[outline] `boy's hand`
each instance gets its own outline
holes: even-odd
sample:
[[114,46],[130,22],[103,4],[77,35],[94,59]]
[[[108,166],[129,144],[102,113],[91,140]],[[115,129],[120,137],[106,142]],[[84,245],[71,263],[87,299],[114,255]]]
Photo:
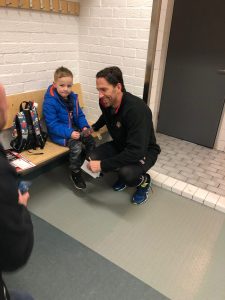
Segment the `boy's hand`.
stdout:
[[71,135],[71,138],[77,140],[80,138],[80,132],[76,131],[73,131]]
[[101,171],[101,161],[97,160],[95,160],[91,161],[93,160],[89,161],[87,165],[88,169],[92,171],[93,173],[97,173]]
[[28,192],[27,192],[23,194],[20,194],[22,193],[18,190],[19,197],[18,198],[18,203],[25,206],[26,208],[28,200],[30,196]]

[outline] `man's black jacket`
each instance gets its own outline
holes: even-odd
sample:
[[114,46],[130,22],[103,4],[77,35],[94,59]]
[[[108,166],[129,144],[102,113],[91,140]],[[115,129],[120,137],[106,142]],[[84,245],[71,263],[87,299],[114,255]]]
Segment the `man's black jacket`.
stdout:
[[4,294],[6,289],[1,274],[4,271],[13,271],[24,265],[27,261],[31,253],[33,245],[33,228],[29,212],[25,206],[18,204],[18,192],[17,175],[14,169],[9,164],[5,156],[5,154],[1,144],[0,145],[0,300],[10,298],[5,298]]
[[103,107],[100,102],[100,107],[102,111],[102,114],[96,123],[92,126],[95,131],[99,130],[102,126],[106,125],[116,147],[119,152],[119,154],[111,158],[105,159],[101,161],[101,167],[102,171],[110,171],[130,164],[134,164],[145,159],[151,159],[151,157],[155,159],[160,152],[160,147],[156,144],[156,140],[152,120],[152,114],[150,108],[139,98],[127,92],[126,91],[123,95],[121,104],[117,112],[110,107],[108,108]]

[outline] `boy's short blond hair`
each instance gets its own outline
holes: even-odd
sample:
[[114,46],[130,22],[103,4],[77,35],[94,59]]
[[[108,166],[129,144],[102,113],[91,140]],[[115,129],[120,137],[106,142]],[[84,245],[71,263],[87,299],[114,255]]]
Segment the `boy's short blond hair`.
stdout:
[[62,66],[57,69],[56,70],[54,74],[54,79],[55,83],[59,78],[65,77],[69,77],[73,78],[73,73],[68,69]]

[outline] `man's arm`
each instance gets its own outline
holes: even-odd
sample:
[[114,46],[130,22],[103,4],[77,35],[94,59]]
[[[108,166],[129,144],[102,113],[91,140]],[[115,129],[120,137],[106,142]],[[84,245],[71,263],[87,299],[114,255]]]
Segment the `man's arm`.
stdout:
[[93,130],[96,131],[97,131],[105,125],[106,125],[105,119],[103,115],[101,115],[97,121],[92,125]]

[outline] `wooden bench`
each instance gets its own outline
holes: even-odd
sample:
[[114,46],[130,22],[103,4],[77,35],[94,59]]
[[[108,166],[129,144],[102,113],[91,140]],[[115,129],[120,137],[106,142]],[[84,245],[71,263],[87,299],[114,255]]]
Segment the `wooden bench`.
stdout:
[[[61,146],[51,142],[50,140],[47,140],[44,149],[37,148],[36,150],[24,151],[21,153],[24,158],[33,163],[36,167],[20,172],[21,173],[26,173],[32,171],[34,168],[39,167],[52,161],[53,160],[58,158],[68,153],[69,150],[68,147]],[[46,89],[42,89],[44,90],[40,90],[29,92],[12,95],[7,96],[8,106],[8,116],[7,123],[4,129],[10,129],[12,126],[13,120],[16,114],[19,110],[20,103],[23,101],[32,101],[38,103],[38,113],[40,118],[42,118],[42,107],[44,96]],[[72,89],[78,96],[79,104],[81,108],[85,108],[82,93],[81,86],[79,83],[75,83]],[[107,131],[106,127],[104,127],[97,132],[94,132],[92,136],[101,138],[101,134]],[[93,123],[92,121],[88,120],[89,124]],[[44,154],[37,155],[41,152]]]

